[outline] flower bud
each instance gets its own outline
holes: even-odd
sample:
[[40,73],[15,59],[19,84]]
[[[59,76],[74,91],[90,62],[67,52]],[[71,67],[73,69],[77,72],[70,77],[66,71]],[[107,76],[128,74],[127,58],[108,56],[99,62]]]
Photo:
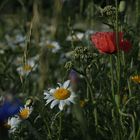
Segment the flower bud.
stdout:
[[119,12],[124,12],[126,7],[126,2],[123,0],[121,2],[120,0],[119,8]]

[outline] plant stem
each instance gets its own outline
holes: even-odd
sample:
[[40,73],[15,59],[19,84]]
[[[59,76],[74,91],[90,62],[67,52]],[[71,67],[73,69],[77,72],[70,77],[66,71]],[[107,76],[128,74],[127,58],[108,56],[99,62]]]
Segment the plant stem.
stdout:
[[45,124],[47,128],[47,134],[45,135],[48,135],[51,140],[52,140],[52,138],[50,130],[47,122],[45,118],[44,120]]
[[129,138],[131,139],[132,136],[134,140],[135,140],[136,136],[135,135],[135,121],[133,115],[124,113],[120,110],[119,111],[120,115],[127,117],[130,117],[132,120],[132,131]]
[[120,120],[121,116],[119,112],[120,105],[118,104],[120,104],[119,100],[120,94],[120,54],[119,39],[120,41],[119,34],[119,29],[118,14],[118,0],[115,0],[116,11],[116,15],[115,15],[116,17],[115,24],[116,40],[117,53],[116,64],[117,66],[116,70],[116,74],[117,88],[117,93],[115,94],[118,94],[114,97],[116,98],[115,100],[117,101],[116,104],[117,109],[116,120],[120,122],[118,124],[117,122],[117,128],[118,130],[116,131],[117,137],[115,137],[119,140],[122,139],[122,132],[120,123],[121,123]]
[[93,94],[93,89],[90,82],[89,81],[88,77],[85,75],[85,79],[88,87],[90,91],[91,99],[93,106],[94,104],[94,108],[93,115],[94,115],[95,127],[99,126],[98,125],[98,120],[97,109],[95,101],[94,103],[95,100]]
[[59,120],[59,131],[58,136],[58,140],[60,140],[62,127],[62,113],[60,113]]
[[111,55],[110,57],[110,66],[111,64],[110,68],[111,78],[111,85],[112,97],[114,100],[114,81],[113,70],[112,57]]
[[94,99],[93,94],[93,90],[90,82],[89,81],[88,77],[85,75],[85,79],[88,87],[89,88],[92,101],[92,103]]
[[117,53],[117,94],[119,94],[120,90],[120,57],[119,44],[119,36],[118,31],[119,33],[118,19],[118,0],[115,0],[116,10],[116,23],[115,28],[116,26],[115,30],[116,28],[116,39]]

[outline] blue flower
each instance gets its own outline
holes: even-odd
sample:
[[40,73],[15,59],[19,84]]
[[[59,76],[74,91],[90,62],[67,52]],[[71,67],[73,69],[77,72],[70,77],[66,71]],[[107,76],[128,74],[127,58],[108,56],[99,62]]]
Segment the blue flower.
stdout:
[[69,79],[70,79],[72,83],[77,83],[79,78],[77,72],[73,70],[71,70],[69,74]]
[[9,119],[7,118],[15,115],[19,113],[21,107],[23,107],[23,106],[20,101],[19,99],[14,99],[13,101],[5,100],[2,106],[0,106],[0,122],[2,122],[6,120],[7,119]]

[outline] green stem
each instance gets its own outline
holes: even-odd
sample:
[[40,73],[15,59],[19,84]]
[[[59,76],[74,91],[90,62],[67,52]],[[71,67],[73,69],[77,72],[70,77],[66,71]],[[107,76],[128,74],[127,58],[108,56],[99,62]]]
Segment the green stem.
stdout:
[[139,24],[140,16],[140,1],[138,0],[136,0],[135,4],[136,8],[136,21],[135,19],[136,23],[136,28]]
[[110,62],[111,66],[110,67],[111,79],[111,85],[112,97],[114,100],[114,81],[113,68],[112,60],[112,56],[110,56]]
[[87,84],[87,86],[89,89],[92,101],[94,100],[93,93],[93,89],[90,82],[89,83],[89,79],[87,75],[86,76],[86,72],[82,72],[77,70],[78,69],[73,68],[73,70],[74,70],[78,73],[82,75],[84,77]]
[[83,8],[84,2],[83,0],[80,0],[80,14],[82,15]]
[[91,98],[92,104],[94,105],[94,109],[93,113],[95,121],[95,126],[98,126],[98,122],[97,113],[96,105],[94,101],[94,97],[93,94],[94,92],[89,79],[87,75],[86,74],[86,70],[84,73],[79,71],[75,69],[74,69],[76,72],[84,76],[85,80],[87,84],[87,86],[89,90]]
[[51,140],[52,140],[51,131],[50,130],[47,122],[45,118],[44,121],[44,122],[47,128],[46,134],[47,132],[46,136],[47,134]]
[[85,78],[88,88],[89,88],[92,101],[92,102],[94,106],[93,116],[94,115],[95,126],[98,126],[98,118],[96,105],[94,101],[93,90],[93,89],[90,82],[89,81],[88,77],[86,75]]
[[98,120],[97,111],[96,105],[94,109],[94,115],[95,125],[97,128],[98,124]]
[[58,136],[58,140],[60,140],[61,133],[62,129],[62,113],[60,113],[59,120],[59,131]]
[[120,57],[119,44],[119,36],[118,31],[119,33],[118,19],[118,0],[115,0],[116,10],[116,26],[115,24],[116,30],[116,39],[117,53],[117,94],[119,94],[120,90]]
[[[32,25],[33,23],[31,22],[30,29],[28,35],[27,35],[26,46],[24,50],[24,54],[23,54],[23,66],[27,64],[28,47],[30,46],[30,42],[31,42],[31,35],[32,35]],[[26,75],[24,80],[22,84],[23,94],[26,90],[27,77],[29,77]],[[22,77],[21,77],[22,78]],[[23,79],[22,80],[23,80]]]
[[94,99],[93,94],[93,90],[90,82],[89,81],[88,77],[86,75],[85,78],[88,88],[89,88],[92,101],[93,103]]
[[129,80],[127,80],[128,88],[129,92],[129,96],[132,97],[131,87],[130,84]]
[[130,117],[132,121],[132,131],[129,138],[131,139],[132,136],[134,140],[135,140],[136,136],[135,135],[135,121],[133,115],[124,113],[120,110],[119,111],[120,115],[127,117]]

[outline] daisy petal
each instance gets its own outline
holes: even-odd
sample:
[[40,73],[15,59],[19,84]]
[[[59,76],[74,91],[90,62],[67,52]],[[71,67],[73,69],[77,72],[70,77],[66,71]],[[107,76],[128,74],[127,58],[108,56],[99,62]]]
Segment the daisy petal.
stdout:
[[59,87],[57,88],[59,88],[63,85],[61,83],[57,83],[57,84]]
[[66,89],[69,87],[70,81],[70,80],[67,80],[65,83],[64,81],[63,88],[67,88]]
[[48,99],[50,96],[50,94],[46,94],[44,98],[44,99]]
[[62,111],[64,107],[65,104],[64,101],[60,101],[59,105],[59,109]]
[[57,100],[55,100],[53,101],[52,102],[50,107],[51,109],[59,103],[59,101]]
[[65,100],[65,104],[69,106],[70,105],[70,101],[69,100]]
[[74,98],[72,97],[71,96],[68,100],[74,104],[75,104]]
[[71,92],[71,96],[70,97],[76,98],[78,96],[73,92]]
[[49,93],[50,92],[52,95],[55,91],[55,89],[50,89]]
[[47,100],[49,97],[50,96],[46,96],[43,98]]
[[45,96],[50,95],[47,91],[46,91],[45,90],[44,95],[47,95]]
[[50,102],[55,98],[51,97],[46,101],[46,105],[50,103]]

